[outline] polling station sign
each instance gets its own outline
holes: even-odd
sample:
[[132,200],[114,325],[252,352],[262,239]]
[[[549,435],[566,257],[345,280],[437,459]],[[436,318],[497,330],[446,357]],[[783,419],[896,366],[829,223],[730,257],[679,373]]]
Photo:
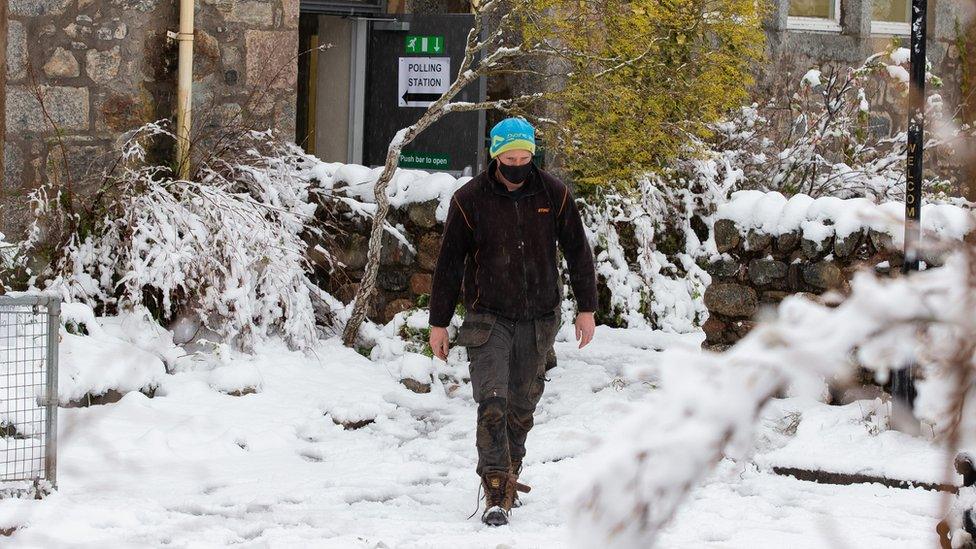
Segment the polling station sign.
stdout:
[[450,66],[450,57],[399,57],[398,88],[398,103],[400,107],[428,107],[449,89],[451,83]]

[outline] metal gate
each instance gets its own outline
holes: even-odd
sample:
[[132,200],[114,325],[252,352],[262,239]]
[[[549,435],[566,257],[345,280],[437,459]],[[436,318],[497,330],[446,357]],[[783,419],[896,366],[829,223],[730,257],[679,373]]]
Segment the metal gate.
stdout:
[[60,303],[60,299],[44,296],[30,296],[16,297],[0,296],[0,496],[27,492],[37,496],[54,488],[56,483],[57,439],[57,373]]

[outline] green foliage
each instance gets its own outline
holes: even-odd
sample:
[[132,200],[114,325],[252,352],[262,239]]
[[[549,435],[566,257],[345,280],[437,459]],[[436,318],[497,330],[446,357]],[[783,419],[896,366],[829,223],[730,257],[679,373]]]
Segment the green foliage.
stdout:
[[368,359],[372,358],[371,357],[371,352],[372,348],[370,347],[360,346],[356,346],[356,351],[361,355]]
[[764,4],[751,0],[533,0],[536,15],[526,18],[524,31],[527,43],[564,43],[569,73],[565,88],[553,97],[562,108],[570,140],[565,148],[567,164],[576,181],[586,184],[626,184],[639,174],[659,168],[678,155],[691,139],[709,137],[709,126],[747,98],[747,88],[754,81],[750,70],[763,57],[765,37],[761,25]]
[[[973,61],[971,48],[976,47],[976,41],[973,37],[973,33],[976,29],[976,21],[970,21],[966,23],[955,17],[955,44],[958,51],[960,70],[960,89],[963,102],[967,104],[967,114],[972,115],[972,120],[976,122],[976,84],[976,65]],[[967,123],[971,120],[963,120]]]
[[413,328],[404,323],[400,330],[400,337],[408,342],[407,348],[409,351],[416,352],[428,357],[433,357],[434,355],[429,343],[430,333],[430,328],[426,327],[418,329]]
[[87,327],[84,323],[80,323],[70,320],[65,323],[65,329],[67,333],[75,335],[89,335]]

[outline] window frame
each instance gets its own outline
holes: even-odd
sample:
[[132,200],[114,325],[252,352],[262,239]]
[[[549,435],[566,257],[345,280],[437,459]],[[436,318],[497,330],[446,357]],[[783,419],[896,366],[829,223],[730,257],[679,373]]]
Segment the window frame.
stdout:
[[834,18],[807,17],[799,16],[787,16],[787,30],[822,32],[841,32],[842,28],[840,23],[841,9],[841,0],[828,0],[833,2],[834,14]]
[[886,21],[871,20],[871,35],[909,36],[911,33],[911,24],[909,23]]
[[909,36],[911,31],[912,2],[908,1],[908,21],[904,22],[895,21],[879,20],[874,19],[872,9],[871,34],[874,35]]

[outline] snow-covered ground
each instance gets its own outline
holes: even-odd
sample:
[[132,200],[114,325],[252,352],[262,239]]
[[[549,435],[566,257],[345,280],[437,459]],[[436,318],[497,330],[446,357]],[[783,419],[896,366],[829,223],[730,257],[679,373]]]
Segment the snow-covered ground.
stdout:
[[[401,384],[402,359],[372,362],[334,340],[324,341],[310,354],[289,351],[283,346],[262,346],[253,357],[227,353],[204,360],[175,354],[155,337],[127,338],[131,345],[157,355],[176,373],[150,376],[157,386],[154,399],[133,391],[114,404],[60,410],[59,491],[43,500],[0,500],[0,529],[17,528],[4,547],[212,547],[232,544],[247,547],[407,548],[571,547],[563,498],[585,472],[582,457],[637,403],[655,402],[656,383],[634,381],[627,372],[637,366],[683,367],[676,363],[661,364],[661,349],[697,348],[702,336],[598,327],[595,341],[583,351],[576,348],[567,325],[556,345],[560,366],[552,372],[529,441],[523,480],[534,487],[507,527],[492,529],[469,517],[477,504],[474,437],[475,408],[468,384],[455,387],[435,379],[430,394],[415,394]],[[696,489],[660,541],[660,547],[935,547],[934,528],[940,514],[938,493],[892,489],[877,485],[825,486],[773,475],[751,463],[724,462],[702,487]],[[786,459],[814,443],[807,431],[830,421],[831,412],[815,403],[787,400],[779,410],[813,418],[784,430],[775,410],[759,438],[759,457]],[[851,445],[864,440],[861,417],[841,407],[832,420],[848,425]],[[90,337],[124,336],[117,318]],[[359,429],[346,430],[335,421],[374,420]],[[466,377],[466,364],[456,360],[450,364],[459,379]],[[258,392],[241,396],[225,394],[251,387]],[[77,353],[83,339],[79,335],[68,348]],[[99,354],[106,363],[126,358]]]

